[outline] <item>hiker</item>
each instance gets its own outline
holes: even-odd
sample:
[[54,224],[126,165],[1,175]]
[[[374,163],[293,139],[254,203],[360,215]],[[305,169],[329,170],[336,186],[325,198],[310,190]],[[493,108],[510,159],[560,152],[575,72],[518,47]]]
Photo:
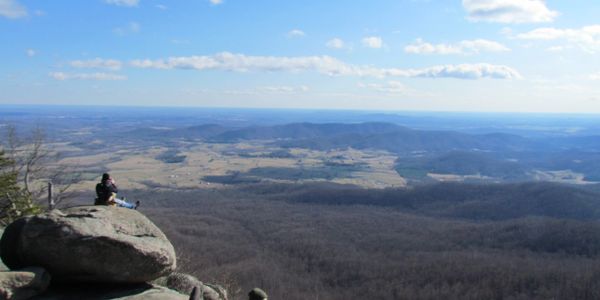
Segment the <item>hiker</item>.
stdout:
[[114,180],[108,173],[103,173],[101,182],[96,185],[96,191],[97,197],[94,205],[104,205],[113,206],[115,205],[132,209],[136,209],[140,205],[140,201],[136,201],[136,203],[132,204],[127,202],[122,199],[118,199],[117,197],[118,190]]

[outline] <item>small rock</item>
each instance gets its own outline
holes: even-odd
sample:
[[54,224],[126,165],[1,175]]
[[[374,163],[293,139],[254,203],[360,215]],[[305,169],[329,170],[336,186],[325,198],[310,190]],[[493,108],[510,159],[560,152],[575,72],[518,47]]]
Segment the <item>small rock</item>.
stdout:
[[176,260],[174,248],[162,232],[149,220],[136,210],[104,206],[84,206],[65,209],[63,212],[56,210],[26,219],[21,219],[8,226],[0,242],[2,260],[12,269],[30,266],[43,266],[58,282],[94,282],[139,283],[149,281],[171,273],[176,268]]
[[44,292],[50,284],[50,275],[43,268],[37,267],[31,267],[18,271],[12,271],[0,272],[0,299],[15,300],[28,299]]
[[248,295],[249,296],[249,300],[267,300],[268,298],[267,294],[261,289],[259,288],[255,288],[251,290]]

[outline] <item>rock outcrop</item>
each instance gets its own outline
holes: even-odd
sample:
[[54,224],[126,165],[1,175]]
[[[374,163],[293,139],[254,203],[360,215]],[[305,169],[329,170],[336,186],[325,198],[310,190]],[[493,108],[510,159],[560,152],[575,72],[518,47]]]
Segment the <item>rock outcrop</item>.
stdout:
[[173,273],[166,278],[166,284],[168,288],[178,291],[185,294],[192,294],[195,287],[199,295],[198,299],[207,300],[228,300],[227,291],[223,287],[216,285],[212,285],[203,283],[193,276],[187,274],[179,273]]
[[176,258],[174,248],[162,232],[144,216],[135,210],[101,206],[84,206],[62,210],[55,210],[48,213],[19,220],[7,227],[0,243],[2,260],[10,269],[17,269],[29,266],[40,266],[48,270],[55,280],[65,282],[102,282],[125,283],[143,283],[171,273],[176,268]]
[[[81,206],[19,219],[0,231],[0,256],[2,260],[11,271],[0,271],[0,299],[22,300],[27,299],[47,300],[74,299],[107,300],[111,299],[134,300],[228,300],[227,290],[220,286],[203,283],[191,275],[173,272],[176,266],[176,258],[174,248],[163,233],[149,220],[136,210],[103,206]],[[49,287],[51,277],[53,282]],[[153,280],[155,284],[147,283]]]
[[19,300],[28,299],[44,292],[50,284],[50,275],[43,268],[37,267],[31,267],[16,271],[6,271],[0,272],[0,299]]

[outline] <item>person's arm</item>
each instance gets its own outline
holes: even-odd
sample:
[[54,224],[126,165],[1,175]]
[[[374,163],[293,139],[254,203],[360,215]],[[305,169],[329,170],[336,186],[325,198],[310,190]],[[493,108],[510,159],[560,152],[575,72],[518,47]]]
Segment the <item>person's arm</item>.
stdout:
[[112,183],[107,186],[110,192],[113,193],[118,193],[118,189],[116,185],[113,183]]

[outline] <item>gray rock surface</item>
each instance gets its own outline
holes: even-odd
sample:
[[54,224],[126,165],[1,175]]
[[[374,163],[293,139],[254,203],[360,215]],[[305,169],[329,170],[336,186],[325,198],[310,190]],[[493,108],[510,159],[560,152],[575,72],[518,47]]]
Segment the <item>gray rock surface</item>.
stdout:
[[0,272],[0,299],[15,300],[28,299],[44,292],[50,284],[50,275],[42,268],[36,266],[17,271],[10,271]]
[[48,270],[54,279],[61,282],[98,282],[139,283],[149,281],[171,273],[176,268],[176,260],[174,248],[162,232],[148,219],[136,210],[104,206],[85,206],[66,209],[62,211],[55,210],[48,213],[26,219],[9,237],[5,234],[0,242],[2,259],[11,269],[29,266],[41,266]]
[[168,288],[172,289],[184,294],[191,294],[195,286],[197,288],[200,295],[199,299],[208,300],[227,300],[227,293],[225,289],[220,286],[216,285],[206,284],[200,281],[195,277],[191,275],[180,273],[173,273],[166,277],[166,283]]
[[222,286],[210,284],[204,284],[202,287],[202,294],[204,298],[204,300],[228,300],[228,295],[226,290]]
[[123,285],[103,285],[97,284],[95,285],[88,285],[66,286],[53,288],[45,294],[32,298],[32,300],[79,300],[83,299],[90,300],[188,300],[190,295],[184,295],[164,287],[147,284]]
[[179,273],[173,273],[166,277],[166,286],[169,288],[185,294],[190,294],[195,287],[201,288],[204,284],[195,277],[187,274]]
[[[0,258],[0,271],[8,271],[9,269],[2,261]],[[4,232],[4,228],[0,228],[0,237],[2,236]],[[1,255],[1,246],[0,248],[0,257]]]

